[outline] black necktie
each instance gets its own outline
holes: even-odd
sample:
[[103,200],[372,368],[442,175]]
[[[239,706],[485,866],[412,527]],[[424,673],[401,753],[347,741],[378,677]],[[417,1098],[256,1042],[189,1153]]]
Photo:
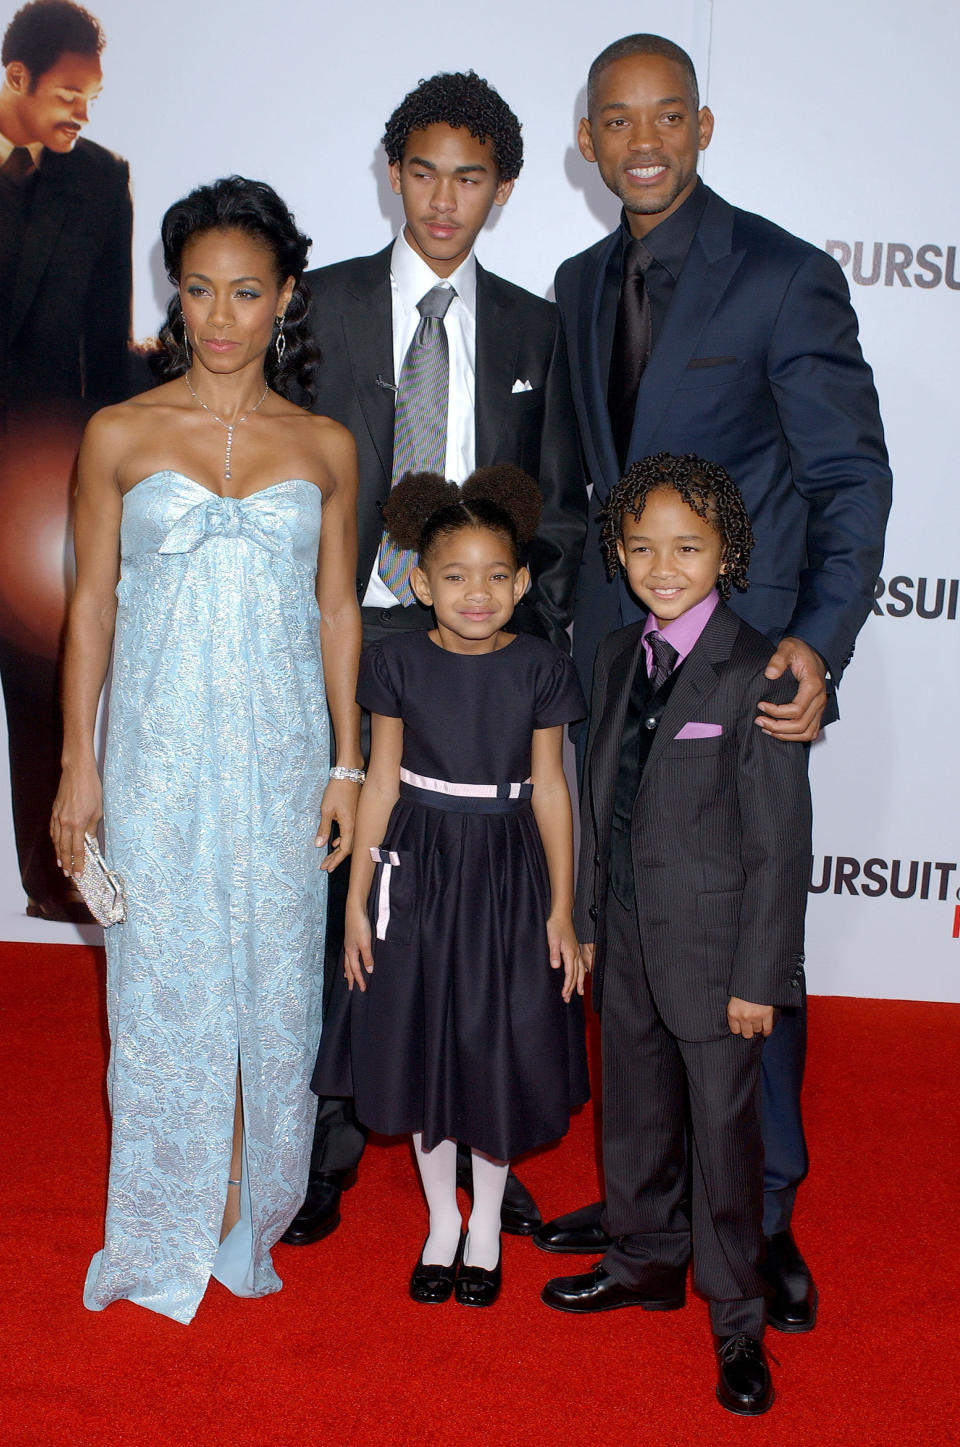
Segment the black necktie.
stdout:
[[654,258],[641,241],[634,238],[627,243],[623,258],[622,274],[608,384],[608,405],[614,438],[621,467],[625,464],[633,424],[638,387],[651,350],[652,332],[650,302],[644,276]]
[[654,665],[650,678],[651,693],[656,694],[672,673],[679,657],[679,652],[659,633],[654,631],[647,635],[647,640],[653,653]]
[[27,147],[17,146],[11,152],[7,159],[0,168],[0,175],[13,185],[18,186],[34,171],[34,161]]

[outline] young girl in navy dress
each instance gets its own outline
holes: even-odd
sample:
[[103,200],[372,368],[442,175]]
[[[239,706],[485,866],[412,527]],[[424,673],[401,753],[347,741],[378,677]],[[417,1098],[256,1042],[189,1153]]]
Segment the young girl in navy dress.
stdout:
[[[368,648],[361,659],[358,701],[371,712],[371,759],[359,805],[345,927],[345,983],[332,1000],[313,1083],[319,1094],[353,1094],[358,1118],[378,1132],[410,1133],[429,1209],[429,1232],[409,1285],[415,1300],[490,1305],[500,1290],[500,1209],[510,1158],[565,1134],[570,1111],[588,1098],[582,1015],[583,972],[572,920],[573,872],[571,805],[561,757],[563,725],[585,716],[584,700],[570,659],[545,640],[504,631],[530,579],[519,552],[535,531],[541,498],[533,480],[511,466],[480,468],[460,488],[432,474],[409,475],[394,488],[383,513],[393,543],[420,555],[410,581],[419,600],[434,609],[436,628],[400,633]],[[456,1196],[457,1140],[472,1147],[473,1205],[465,1237]]]

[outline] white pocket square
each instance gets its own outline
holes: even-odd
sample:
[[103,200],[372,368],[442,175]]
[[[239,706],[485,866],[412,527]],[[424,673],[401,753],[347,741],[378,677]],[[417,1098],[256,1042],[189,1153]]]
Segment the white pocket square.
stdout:
[[515,394],[532,390],[532,383],[528,380],[515,379],[512,388],[512,394]]

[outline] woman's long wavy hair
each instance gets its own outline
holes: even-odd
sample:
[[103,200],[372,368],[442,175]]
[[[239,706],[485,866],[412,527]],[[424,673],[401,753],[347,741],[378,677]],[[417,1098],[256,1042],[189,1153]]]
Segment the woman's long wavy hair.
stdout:
[[[240,230],[267,246],[274,259],[278,284],[293,276],[296,283],[284,319],[285,350],[280,361],[273,343],[268,347],[264,360],[265,381],[278,393],[309,407],[313,399],[313,374],[319,357],[306,323],[310,296],[302,279],[312,241],[298,229],[293,216],[276,192],[268,184],[233,175],[199,187],[169,208],[162,221],[161,232],[165,268],[172,284],[178,285],[183,251],[188,242],[210,231]],[[159,381],[168,381],[183,375],[193,362],[182,316],[178,293],[169,302],[166,319],[159,333],[159,348],[150,361]]]

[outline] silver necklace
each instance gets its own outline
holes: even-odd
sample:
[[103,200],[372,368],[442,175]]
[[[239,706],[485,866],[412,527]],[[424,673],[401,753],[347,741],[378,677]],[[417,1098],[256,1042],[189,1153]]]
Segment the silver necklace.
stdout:
[[231,456],[233,441],[233,436],[235,429],[259,408],[266,397],[269,389],[269,384],[265,384],[264,391],[256,404],[232,423],[227,423],[206,404],[199,396],[191,384],[188,373],[184,372],[183,376],[188,389],[195,401],[225,429],[227,434],[224,464],[224,480],[231,480]]

